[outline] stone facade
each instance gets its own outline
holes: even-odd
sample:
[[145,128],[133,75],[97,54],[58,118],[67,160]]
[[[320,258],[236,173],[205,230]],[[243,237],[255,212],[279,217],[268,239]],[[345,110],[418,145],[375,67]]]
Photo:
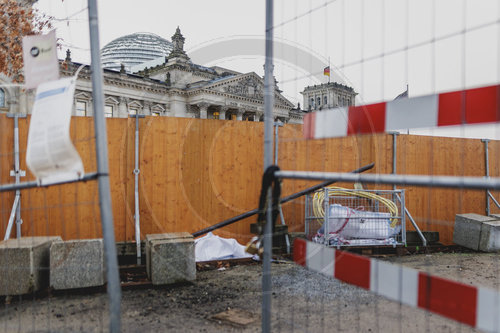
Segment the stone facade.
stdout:
[[[262,121],[264,112],[264,79],[253,72],[241,73],[216,66],[206,67],[192,63],[188,55],[184,50],[184,39],[178,27],[172,38],[173,49],[163,63],[151,68],[145,68],[135,74],[127,73],[124,67],[119,71],[103,69],[105,104],[105,117],[127,117],[132,114],[210,119]],[[77,78],[73,115],[78,116],[93,116],[93,110],[91,76],[90,66],[84,66]],[[280,91],[276,86],[275,95],[275,103],[273,113],[274,120],[279,120],[285,123],[302,123],[303,111],[295,109],[293,104],[281,95]],[[6,100],[4,108],[0,104],[0,112],[15,112],[30,113],[33,100],[33,92],[21,97],[19,87],[11,90],[5,89]],[[61,63],[61,77],[74,76],[81,64],[71,62],[70,52]]]
[[334,82],[331,82],[322,84],[306,87],[302,93],[304,110],[312,111],[313,110],[321,110],[355,105],[355,98],[356,94],[353,88]]

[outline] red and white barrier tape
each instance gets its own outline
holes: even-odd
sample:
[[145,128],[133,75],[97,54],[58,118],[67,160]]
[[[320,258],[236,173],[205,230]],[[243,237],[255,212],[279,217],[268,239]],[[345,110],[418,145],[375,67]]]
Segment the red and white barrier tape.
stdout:
[[393,101],[361,106],[354,106],[310,113],[305,116],[303,130],[305,139],[315,139],[344,136],[356,134],[378,133],[411,128],[419,128],[469,124],[488,123],[500,121],[500,85],[492,86],[411,98],[398,99]]
[[427,310],[488,332],[500,332],[500,294],[496,291],[486,288],[473,286],[434,276],[409,268],[327,247],[323,245],[301,239],[296,239],[293,248],[293,258],[295,262],[309,269],[371,291],[387,298],[413,307],[417,307]]

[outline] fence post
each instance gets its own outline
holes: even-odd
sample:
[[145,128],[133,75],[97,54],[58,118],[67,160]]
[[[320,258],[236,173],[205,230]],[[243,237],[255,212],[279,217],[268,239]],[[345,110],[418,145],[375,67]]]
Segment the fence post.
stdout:
[[96,0],[88,0],[89,24],[91,55],[92,88],[92,93],[94,104],[94,121],[96,141],[96,153],[101,221],[104,241],[105,257],[107,265],[107,274],[110,320],[110,332],[117,333],[121,331],[121,291],[116,246],[114,232],[109,179],[107,139],[106,127],[104,113],[104,103],[102,71],[99,42],[98,17]]
[[[266,0],[265,53],[264,103],[264,171],[272,164],[272,127],[274,121],[272,113],[274,102],[274,88],[273,65],[273,0]],[[263,260],[262,287],[262,332],[267,333],[271,331],[271,294],[272,290],[271,271],[272,237],[272,208],[271,187],[267,192],[267,216],[265,226],[263,243],[264,247]]]

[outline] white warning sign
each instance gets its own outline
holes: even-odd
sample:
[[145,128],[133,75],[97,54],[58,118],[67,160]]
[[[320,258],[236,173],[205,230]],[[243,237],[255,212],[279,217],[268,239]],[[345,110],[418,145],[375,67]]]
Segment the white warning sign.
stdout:
[[23,57],[24,65],[25,87],[28,89],[36,88],[40,83],[53,80],[57,80],[59,77],[59,69],[57,55],[56,33],[54,29],[52,31],[44,35],[23,36]]
[[30,123],[28,138],[26,161],[28,167],[41,185],[46,185],[80,179],[84,175],[83,164],[79,155],[72,143],[70,137],[70,125],[75,87],[75,77],[39,84],[37,90]]

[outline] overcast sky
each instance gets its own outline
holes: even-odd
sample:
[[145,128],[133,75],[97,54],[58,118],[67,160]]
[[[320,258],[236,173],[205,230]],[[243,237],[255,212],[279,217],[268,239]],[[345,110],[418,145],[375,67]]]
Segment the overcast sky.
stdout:
[[[295,103],[303,101],[300,93],[306,85],[327,82],[328,78],[321,75],[322,66],[330,61],[334,79],[350,85],[359,93],[357,103],[364,104],[392,99],[405,90],[408,83],[410,97],[445,91],[496,84],[500,83],[500,0],[280,0],[276,0],[274,17],[276,46],[275,75],[285,96]],[[170,40],[178,25],[186,39],[185,49],[193,54],[221,41],[262,40],[262,47],[256,52],[242,51],[231,49],[218,53],[216,59],[208,57],[209,62],[201,65],[218,65],[244,72],[254,71],[263,76],[263,40],[265,24],[265,0],[208,0],[158,1],[107,0],[99,1],[100,47],[118,37],[135,32],[151,32]],[[58,19],[56,23],[58,37],[62,38],[63,49],[59,55],[62,59],[66,48],[71,48],[73,61],[89,63],[88,13],[85,0],[39,0],[36,7]],[[307,59],[299,57],[301,52],[310,55]],[[493,128],[494,137],[500,131]]]

